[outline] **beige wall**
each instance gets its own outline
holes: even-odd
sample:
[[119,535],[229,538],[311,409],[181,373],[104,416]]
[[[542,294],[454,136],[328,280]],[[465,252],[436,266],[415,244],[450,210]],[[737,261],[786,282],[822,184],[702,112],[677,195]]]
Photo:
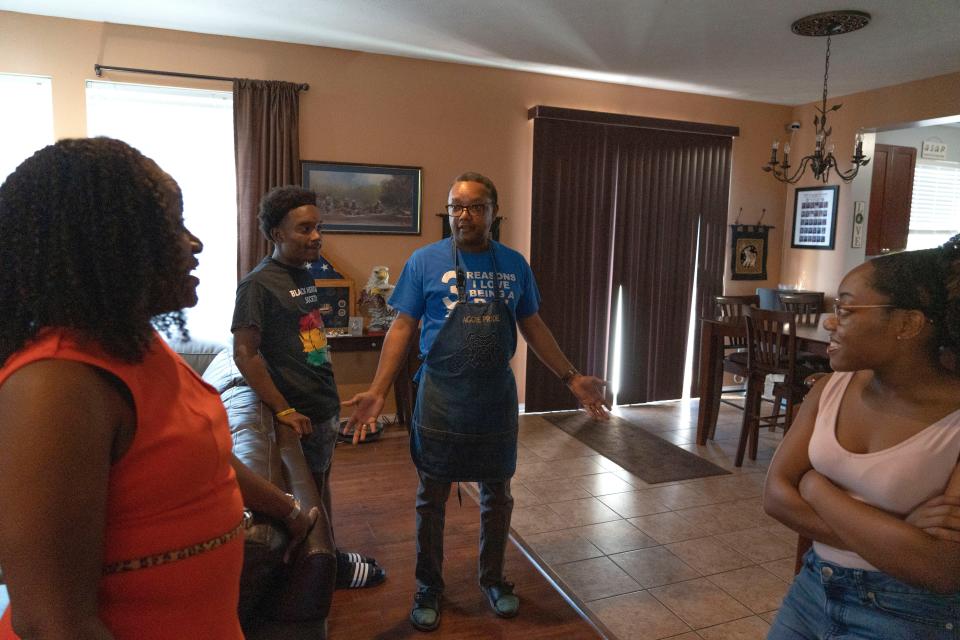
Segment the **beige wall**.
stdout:
[[[766,207],[766,222],[777,226],[772,235],[768,282],[778,283],[786,189],[759,170],[768,156],[769,142],[794,115],[790,107],[446,63],[441,63],[316,47],[0,12],[0,71],[52,76],[56,137],[85,135],[84,80],[94,79],[93,63],[309,83],[311,87],[301,100],[301,155],[305,159],[423,166],[423,235],[418,237],[329,235],[324,252],[361,286],[373,264],[388,264],[395,281],[408,255],[418,247],[440,238],[440,222],[433,214],[442,208],[451,177],[470,168],[489,175],[499,186],[502,213],[508,218],[501,239],[527,255],[529,250],[532,125],[525,116],[528,108],[537,104],[738,126],[742,134],[734,140],[730,219],[743,207],[742,222],[753,223]],[[110,72],[109,80],[224,89],[224,84]],[[726,282],[728,293],[750,292],[763,282]],[[519,374],[525,366],[525,350],[520,350],[514,364]],[[524,376],[518,375],[522,395]]]
[[[853,139],[858,127],[868,130],[887,129],[894,125],[960,114],[960,72],[885,88],[831,99],[827,104],[842,103],[842,109],[829,115],[828,124],[834,128],[831,139],[836,145],[836,153],[844,170],[849,169],[849,159],[853,151]],[[829,184],[840,184],[836,251],[790,249],[790,240],[792,232],[794,189],[790,188],[785,202],[784,217],[785,235],[780,282],[800,285],[806,288],[833,293],[845,272],[864,261],[864,248],[851,248],[853,202],[863,200],[869,218],[869,187],[873,164],[861,169],[860,175],[850,184],[843,184],[835,176]],[[796,136],[795,158],[812,153],[814,144],[814,104],[795,108],[793,119],[801,121],[803,127]],[[864,152],[872,157],[874,136],[865,137]],[[818,185],[809,176],[795,186],[801,187]]]

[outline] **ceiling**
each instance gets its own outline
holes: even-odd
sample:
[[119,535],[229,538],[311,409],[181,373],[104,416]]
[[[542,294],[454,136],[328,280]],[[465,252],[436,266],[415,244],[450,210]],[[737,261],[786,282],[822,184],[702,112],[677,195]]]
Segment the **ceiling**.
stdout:
[[[315,45],[434,60],[522,70],[625,84],[792,105],[820,100],[826,39],[797,36],[789,31],[792,21],[807,14],[838,9],[867,10],[874,18],[864,30],[835,37],[831,51],[830,96],[839,96],[960,70],[960,0],[641,0],[269,0],[83,0],[0,0],[1,10]],[[124,60],[103,60],[103,64],[126,65]],[[196,73],[210,72],[203,69],[176,69]]]

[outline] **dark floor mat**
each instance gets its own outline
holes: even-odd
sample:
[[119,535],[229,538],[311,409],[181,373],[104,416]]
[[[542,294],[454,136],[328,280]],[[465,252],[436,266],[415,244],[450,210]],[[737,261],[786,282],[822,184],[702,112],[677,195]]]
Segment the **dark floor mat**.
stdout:
[[582,411],[542,414],[543,418],[633,474],[652,484],[726,474],[730,472],[712,463],[648,432],[636,424],[611,415],[608,421],[594,420]]

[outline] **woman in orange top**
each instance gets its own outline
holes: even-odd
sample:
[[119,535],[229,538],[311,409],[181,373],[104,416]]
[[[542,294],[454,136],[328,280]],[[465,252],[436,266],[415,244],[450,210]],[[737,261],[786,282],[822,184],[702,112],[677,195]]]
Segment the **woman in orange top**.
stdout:
[[218,396],[161,340],[153,327],[185,329],[181,309],[196,304],[197,279],[191,274],[202,243],[183,227],[181,194],[175,182],[152,161],[121,141],[100,138],[63,141],[41,150],[22,164],[0,188],[0,471],[0,557],[12,603],[0,622],[0,638],[143,639],[178,638],[241,639],[237,608],[242,552],[242,504],[287,521],[294,540],[302,540],[318,514],[305,514],[280,490],[252,473],[233,457],[226,415]]

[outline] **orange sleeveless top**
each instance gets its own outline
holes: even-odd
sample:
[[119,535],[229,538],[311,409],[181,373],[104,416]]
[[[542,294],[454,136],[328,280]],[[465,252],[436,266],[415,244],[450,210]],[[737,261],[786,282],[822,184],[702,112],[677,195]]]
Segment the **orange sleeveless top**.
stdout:
[[[0,371],[0,385],[19,368],[38,360],[57,359],[84,362],[112,373],[126,385],[132,395],[137,421],[136,435],[127,453],[113,465],[109,477],[104,563],[109,564],[191,546],[231,532],[241,520],[243,503],[230,461],[231,441],[226,414],[217,392],[207,384],[157,335],[141,363],[124,363],[106,355],[98,345],[79,341],[74,333],[61,329],[45,329],[31,342],[9,358]],[[98,595],[99,616],[117,639],[155,640],[174,638],[202,638],[214,640],[243,640],[237,614],[244,539],[240,534],[224,545],[186,559],[101,577]],[[15,640],[9,618],[17,603],[13,601],[0,622],[0,640]]]

